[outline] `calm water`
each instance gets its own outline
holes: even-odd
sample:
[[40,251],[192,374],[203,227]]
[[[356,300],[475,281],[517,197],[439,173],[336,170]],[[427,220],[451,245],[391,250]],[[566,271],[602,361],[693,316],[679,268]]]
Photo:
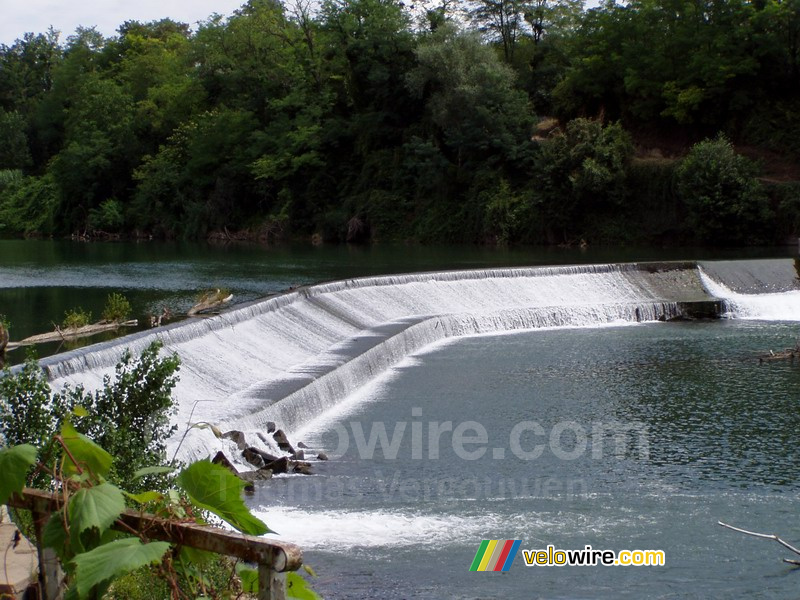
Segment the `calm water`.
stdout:
[[[66,241],[0,240],[0,314],[6,315],[12,323],[12,341],[53,329],[53,324],[63,320],[65,310],[80,306],[99,319],[108,294],[113,291],[124,293],[131,302],[135,318],[145,325],[150,314],[158,314],[165,305],[175,314],[185,313],[204,290],[220,287],[233,291],[236,303],[279,292],[296,285],[361,276],[406,272],[505,266],[658,260],[794,256],[795,247],[728,251],[724,250],[635,248],[631,249],[590,248],[586,251],[575,249],[538,248],[513,250],[472,247],[443,247],[383,245],[369,247],[292,245],[273,247],[242,245],[214,246],[203,244],[149,242],[139,243],[82,243]],[[41,357],[71,348],[103,340],[103,335],[65,345],[57,344],[39,345],[36,353]],[[9,353],[10,363],[20,362],[24,357],[24,350]]]
[[[796,323],[731,322],[655,324],[599,329],[564,330],[462,339],[414,357],[304,432],[306,442],[329,451],[345,450],[342,458],[321,465],[317,477],[274,479],[253,502],[271,527],[306,548],[306,560],[321,574],[316,586],[329,598],[797,598],[800,573],[780,562],[791,554],[772,542],[747,537],[718,527],[718,520],[765,532],[777,532],[792,543],[800,542],[800,463],[796,454],[800,438],[800,366],[787,363],[758,364],[757,353],[794,345],[800,331]],[[663,549],[666,553],[666,567],[526,567],[519,555],[509,573],[468,573],[469,565],[482,539],[522,539],[522,548],[583,548],[587,543],[598,549]],[[436,444],[428,435],[429,422],[475,422],[486,429],[488,442],[463,446],[471,452],[485,446],[485,455],[468,461],[445,432]],[[592,429],[599,423],[623,423],[635,429],[618,452],[612,438]],[[398,423],[407,423],[395,449],[379,442],[373,454],[365,446],[371,433],[384,427],[391,443]],[[510,433],[516,423],[536,421],[546,434],[526,433],[513,453]],[[537,459],[524,459],[539,442],[547,446]],[[550,443],[550,433],[569,422],[556,443]],[[495,448],[505,450],[505,458],[494,458]],[[414,423],[422,434],[414,440]]]

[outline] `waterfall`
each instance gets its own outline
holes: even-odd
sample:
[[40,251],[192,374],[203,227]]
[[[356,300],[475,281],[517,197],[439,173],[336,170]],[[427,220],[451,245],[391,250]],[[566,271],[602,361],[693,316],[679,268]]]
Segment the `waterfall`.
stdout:
[[800,290],[793,290],[778,292],[756,293],[743,293],[735,291],[720,281],[710,276],[702,266],[698,269],[703,286],[713,296],[723,300],[725,316],[730,318],[763,320],[800,321]]
[[[81,384],[88,389],[100,387],[126,347],[136,354],[155,339],[164,343],[164,352],[177,352],[181,360],[180,380],[175,391],[178,402],[177,422],[182,429],[189,420],[214,422],[223,430],[261,431],[269,420],[290,432],[326,410],[413,352],[442,339],[475,334],[554,327],[575,327],[678,318],[687,301],[710,300],[701,283],[694,263],[667,263],[643,265],[629,264],[477,270],[362,278],[317,285],[247,304],[211,318],[197,319],[91,346],[41,360],[55,390],[65,383]],[[179,452],[185,460],[200,457],[223,444],[207,431],[191,431]]]

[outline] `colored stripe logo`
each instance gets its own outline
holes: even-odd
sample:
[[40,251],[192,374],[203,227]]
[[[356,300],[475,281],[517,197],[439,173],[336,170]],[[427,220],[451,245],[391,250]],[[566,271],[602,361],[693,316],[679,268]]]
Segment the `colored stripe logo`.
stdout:
[[507,572],[513,563],[522,540],[483,540],[471,564],[470,571],[494,571]]

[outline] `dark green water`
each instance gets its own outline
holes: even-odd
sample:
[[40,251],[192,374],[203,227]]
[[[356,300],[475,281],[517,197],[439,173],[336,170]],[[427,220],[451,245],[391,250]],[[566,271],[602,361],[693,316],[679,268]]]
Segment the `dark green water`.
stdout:
[[[409,245],[381,245],[368,247],[292,245],[273,247],[246,245],[215,246],[204,244],[150,242],[84,243],[66,241],[0,240],[0,313],[10,318],[12,341],[53,330],[53,324],[62,322],[66,310],[80,306],[99,319],[108,294],[113,291],[124,293],[131,302],[135,316],[144,327],[150,314],[159,314],[165,305],[175,314],[185,313],[205,289],[225,287],[234,293],[234,302],[242,302],[282,291],[291,286],[362,276],[406,272],[508,266],[666,260],[794,256],[794,247],[739,250],[633,248],[629,249],[591,248],[587,250],[548,248],[498,249],[466,246],[454,247],[436,247]],[[66,345],[53,343],[36,347],[40,357],[113,337],[110,333]],[[23,349],[8,354],[12,364],[24,359]]]
[[[329,598],[791,598],[800,596],[800,573],[780,561],[791,554],[772,542],[747,537],[718,527],[718,519],[757,531],[778,532],[792,543],[800,543],[800,462],[800,366],[786,362],[759,364],[754,357],[765,349],[791,346],[798,335],[798,324],[730,321],[537,332],[462,339],[413,357],[303,434],[307,442],[331,451],[348,447],[341,458],[319,466],[319,477],[273,480],[255,500],[267,524],[307,549],[306,559],[321,574],[318,586]],[[667,554],[665,567],[526,567],[519,555],[509,573],[468,573],[472,558],[483,539],[522,539],[522,548],[580,549],[589,544],[596,549],[662,549]],[[429,422],[477,423],[487,431],[487,441],[466,446],[470,450],[487,449],[480,458],[466,459],[446,432],[434,445],[428,435]],[[375,427],[385,427],[391,441],[397,423],[408,424],[394,455],[379,443],[373,453],[358,447],[356,428],[368,437]],[[597,423],[636,425],[620,454],[612,439],[594,432]],[[515,453],[509,435],[517,423],[534,421],[541,425],[546,435],[524,434]],[[565,422],[570,424],[555,445],[548,435]],[[421,446],[415,446],[412,423],[422,423]],[[537,459],[524,454],[540,443],[546,447]],[[438,447],[438,458],[430,456],[431,445]],[[503,458],[495,457],[495,448],[505,450]]]

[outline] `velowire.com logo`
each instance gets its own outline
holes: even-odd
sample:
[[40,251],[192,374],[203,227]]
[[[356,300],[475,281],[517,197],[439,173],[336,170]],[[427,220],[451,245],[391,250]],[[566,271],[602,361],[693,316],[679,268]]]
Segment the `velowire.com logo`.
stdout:
[[470,571],[496,571],[507,572],[512,565],[522,540],[483,540],[473,560]]

